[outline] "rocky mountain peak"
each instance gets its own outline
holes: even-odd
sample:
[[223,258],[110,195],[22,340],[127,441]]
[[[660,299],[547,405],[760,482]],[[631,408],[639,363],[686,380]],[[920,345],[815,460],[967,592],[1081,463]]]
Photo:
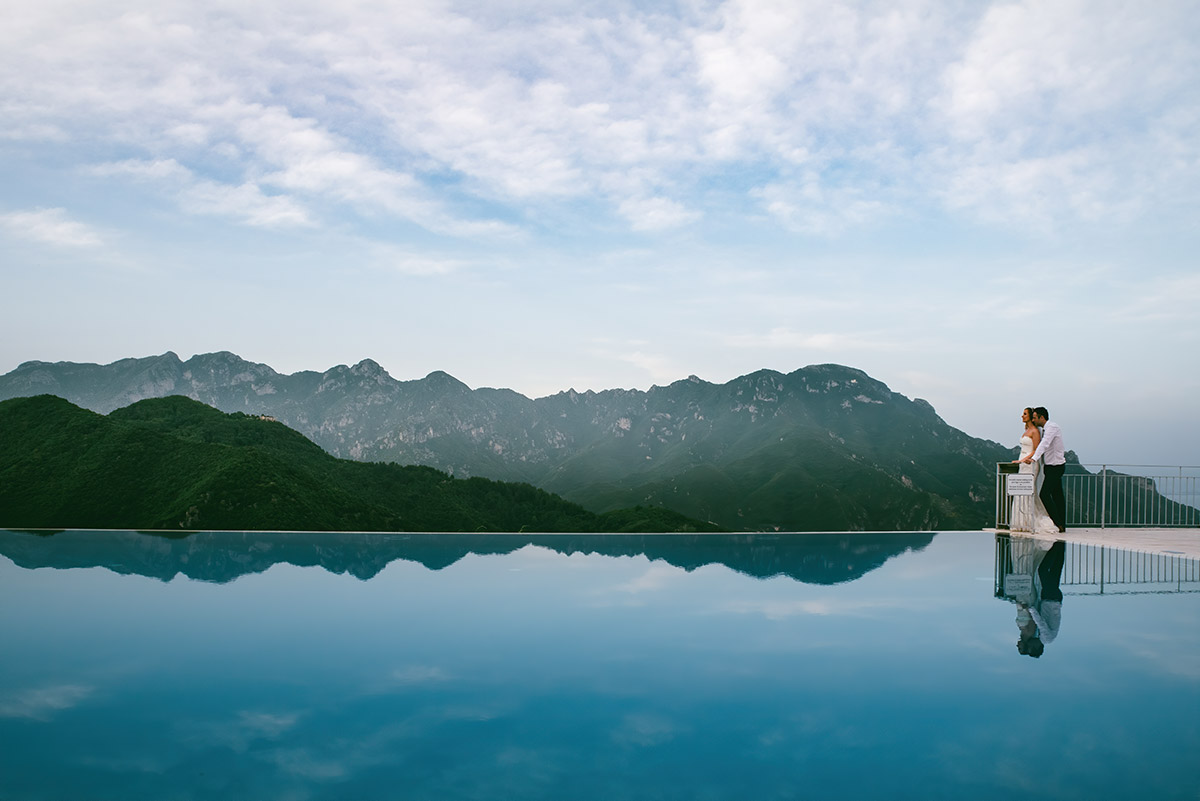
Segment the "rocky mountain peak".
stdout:
[[390,375],[382,366],[372,359],[367,358],[362,360],[349,369],[354,374],[365,378],[378,379],[392,379]]
[[438,391],[447,391],[464,392],[469,393],[471,390],[467,385],[451,375],[441,370],[437,370],[428,374],[422,381],[427,386]]

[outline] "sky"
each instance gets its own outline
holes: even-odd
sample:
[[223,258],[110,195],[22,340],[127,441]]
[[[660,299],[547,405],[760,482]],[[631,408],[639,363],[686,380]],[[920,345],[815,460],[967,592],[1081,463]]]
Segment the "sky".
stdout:
[[907,397],[927,399],[948,423],[972,435],[1016,445],[1023,406],[1046,405],[1084,463],[1200,465],[1200,17],[1191,1],[1033,0],[1022,2],[731,0],[724,2],[260,0],[5,0],[0,37],[0,374],[28,360],[108,363],[125,357],[229,351],[287,374],[374,359],[400,381],[444,370],[472,387],[507,387],[536,398],[567,389],[649,388],[695,375],[718,384],[763,368],[785,372],[831,362],[859,368]]

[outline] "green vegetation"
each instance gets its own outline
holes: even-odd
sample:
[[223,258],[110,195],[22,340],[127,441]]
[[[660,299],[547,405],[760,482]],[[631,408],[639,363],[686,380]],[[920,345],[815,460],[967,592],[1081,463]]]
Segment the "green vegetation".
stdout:
[[180,396],[141,401],[106,416],[87,411],[55,396],[43,395],[0,402],[0,525],[30,528],[94,528],[194,530],[412,531],[649,532],[717,530],[664,509],[627,509],[599,515],[530,485],[475,478],[459,480],[433,468],[339,460],[281,423],[239,413],[228,414]]

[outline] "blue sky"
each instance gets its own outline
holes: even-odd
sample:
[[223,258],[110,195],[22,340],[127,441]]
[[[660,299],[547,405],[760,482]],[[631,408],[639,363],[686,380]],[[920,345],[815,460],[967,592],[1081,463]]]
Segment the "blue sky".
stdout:
[[1200,464],[1200,268],[1200,21],[1191,2],[703,2],[92,2],[10,0],[0,32],[0,373],[26,360],[108,362],[127,356],[229,350],[287,373],[373,358],[400,380],[443,369],[472,386],[507,386],[534,398],[566,389],[645,388],[694,375],[719,383],[763,367],[785,372],[826,361],[859,367],[904,395],[928,399],[948,422],[976,436],[1016,443],[1022,406],[1046,404],[1085,462]]

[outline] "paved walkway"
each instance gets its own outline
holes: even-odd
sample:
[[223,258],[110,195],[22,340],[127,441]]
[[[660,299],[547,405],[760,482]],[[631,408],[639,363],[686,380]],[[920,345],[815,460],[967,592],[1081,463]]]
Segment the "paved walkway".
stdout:
[[[1077,528],[1069,528],[1061,537],[1065,541],[1151,553],[1162,553],[1200,560],[1200,529]],[[1021,532],[1011,532],[1013,536],[1031,536]]]

